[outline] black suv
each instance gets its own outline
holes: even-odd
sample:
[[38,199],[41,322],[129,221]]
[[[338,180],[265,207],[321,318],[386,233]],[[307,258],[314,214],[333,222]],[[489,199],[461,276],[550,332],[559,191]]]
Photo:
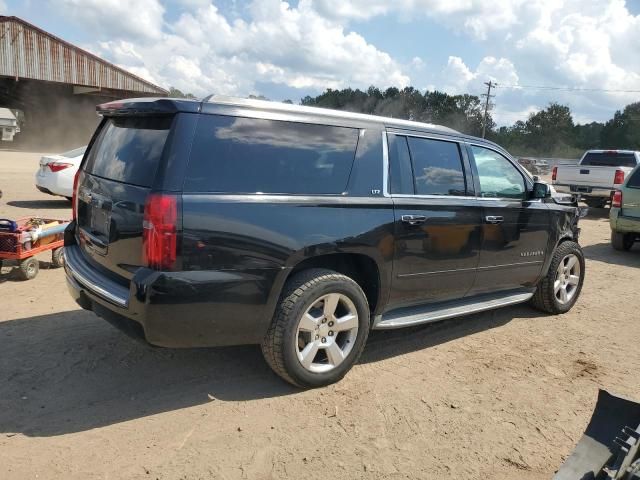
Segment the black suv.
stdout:
[[131,99],[98,106],[103,118],[85,154],[74,188],[74,220],[65,234],[66,273],[70,292],[81,306],[157,346],[190,347],[260,343],[267,362],[284,379],[303,388],[325,385],[341,379],[361,355],[370,330],[404,327],[528,301],[547,313],[564,313],[572,307],[581,292],[585,268],[583,254],[577,242],[579,213],[576,205],[556,203],[547,184],[536,182],[508,153],[495,144],[439,126],[359,114],[260,101],[213,96],[201,102],[169,99]]

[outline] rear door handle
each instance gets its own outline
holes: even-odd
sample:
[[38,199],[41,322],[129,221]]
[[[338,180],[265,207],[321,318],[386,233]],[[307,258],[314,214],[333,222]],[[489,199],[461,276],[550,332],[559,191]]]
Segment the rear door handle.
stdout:
[[503,222],[504,220],[505,219],[501,216],[486,216],[485,219],[487,223],[494,224],[498,224]]
[[410,225],[416,225],[424,223],[426,220],[426,216],[420,215],[402,215],[401,220],[403,220],[401,221]]

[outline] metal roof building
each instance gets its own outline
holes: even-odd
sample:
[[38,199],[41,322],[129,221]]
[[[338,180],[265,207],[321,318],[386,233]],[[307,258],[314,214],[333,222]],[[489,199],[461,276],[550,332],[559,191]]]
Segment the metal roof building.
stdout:
[[[23,143],[31,137],[31,141],[43,146],[58,143],[62,146],[86,143],[98,120],[95,111],[95,105],[118,98],[151,96],[166,96],[168,91],[49,33],[19,18],[12,16],[0,16],[0,106],[22,111],[18,119],[23,119],[24,125],[16,139]],[[60,132],[60,121],[65,128]]]

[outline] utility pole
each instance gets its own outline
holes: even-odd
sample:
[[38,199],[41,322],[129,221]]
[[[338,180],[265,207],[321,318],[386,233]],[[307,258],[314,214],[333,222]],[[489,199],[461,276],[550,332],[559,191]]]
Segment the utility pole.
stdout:
[[480,95],[486,98],[485,103],[484,116],[482,132],[482,138],[485,138],[487,121],[488,121],[488,112],[490,104],[490,99],[496,96],[495,95],[491,95],[491,91],[492,87],[497,87],[497,83],[495,83],[490,80],[489,82],[484,82],[488,89],[486,94]]

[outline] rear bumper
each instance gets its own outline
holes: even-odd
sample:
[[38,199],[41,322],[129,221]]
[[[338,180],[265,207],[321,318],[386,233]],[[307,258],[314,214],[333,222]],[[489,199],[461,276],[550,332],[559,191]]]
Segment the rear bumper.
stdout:
[[110,279],[95,269],[86,261],[77,245],[65,246],[65,267],[68,289],[71,295],[82,308],[90,310],[134,337],[141,337],[151,344],[166,347],[201,347],[260,343],[267,331],[275,308],[274,292],[284,280],[286,273],[283,269],[265,269],[257,271],[220,271],[160,272],[144,268],[139,269],[127,287]]
[[614,190],[597,186],[555,183],[553,185],[557,192],[566,193],[588,197],[598,197],[609,198]]
[[43,173],[40,169],[35,176],[35,182],[36,188],[41,191],[53,195],[71,197],[73,193],[72,188],[73,179],[69,180],[68,175],[61,172],[55,174],[51,173]]

